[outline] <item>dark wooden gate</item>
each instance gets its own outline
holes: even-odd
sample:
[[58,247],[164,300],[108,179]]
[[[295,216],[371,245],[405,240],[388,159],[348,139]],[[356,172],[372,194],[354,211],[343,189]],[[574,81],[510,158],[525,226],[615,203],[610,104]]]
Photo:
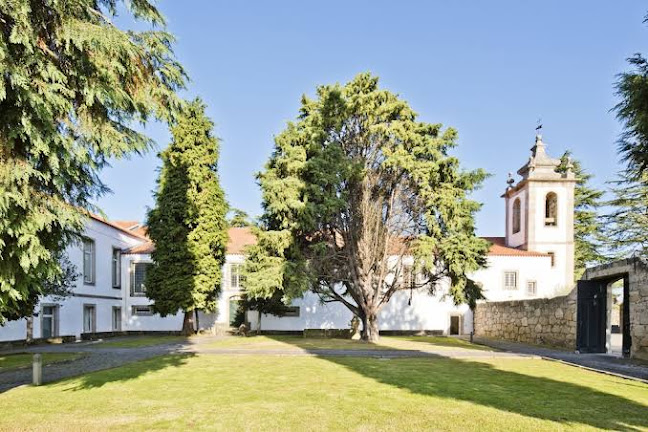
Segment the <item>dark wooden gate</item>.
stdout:
[[607,284],[603,282],[594,280],[588,281],[578,281],[577,327],[577,349],[582,353],[606,353],[606,320],[607,298]]

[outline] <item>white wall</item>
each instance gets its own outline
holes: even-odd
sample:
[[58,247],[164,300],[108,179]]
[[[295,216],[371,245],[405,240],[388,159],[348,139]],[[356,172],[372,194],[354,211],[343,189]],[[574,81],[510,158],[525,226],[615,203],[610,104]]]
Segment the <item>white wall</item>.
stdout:
[[[62,300],[53,298],[43,298],[35,310],[33,329],[34,338],[41,338],[41,318],[40,309],[43,304],[58,304],[58,336],[68,336],[73,335],[79,337],[83,331],[83,304],[95,304],[96,318],[96,332],[103,332],[112,331],[112,306],[122,306],[122,289],[112,288],[112,254],[113,248],[124,249],[140,244],[142,240],[94,219],[88,219],[83,235],[95,241],[95,280],[93,284],[84,284],[83,269],[83,258],[82,245],[78,243],[71,244],[67,250],[67,255],[79,275],[73,289],[73,295]],[[10,322],[0,329],[0,341],[17,340],[26,339],[26,320],[21,320],[17,322]],[[124,284],[124,275],[122,271],[122,288]]]
[[[519,247],[524,245],[526,241],[527,222],[526,217],[527,213],[526,209],[527,205],[527,192],[526,188],[522,188],[522,189],[513,194],[505,200],[506,210],[506,216],[507,220],[506,225],[506,245],[512,247]],[[513,206],[516,198],[520,198],[520,231],[517,233],[513,233]]]
[[[415,331],[421,330],[436,331],[448,334],[450,327],[450,315],[457,315],[462,317],[463,333],[469,333],[472,329],[472,317],[467,305],[455,306],[447,296],[447,288],[441,288],[433,297],[422,291],[414,292],[410,303],[409,291],[402,291],[395,294],[387,305],[383,307],[379,314],[379,330],[392,330]],[[303,298],[294,300],[291,305],[300,307],[300,317],[278,317],[271,315],[263,315],[261,321],[261,329],[271,331],[300,331],[306,329],[345,329],[350,328],[350,323],[353,317],[352,313],[341,303],[328,303],[322,304],[318,296],[312,293],[306,293]],[[252,330],[257,328],[257,313],[252,310],[248,315]]]
[[[546,298],[555,296],[560,284],[560,274],[551,267],[551,258],[542,256],[535,257],[523,256],[488,256],[488,267],[475,272],[472,278],[482,284],[484,294],[487,299],[493,301],[515,300],[542,297]],[[518,271],[518,290],[504,290],[504,274],[508,271]],[[530,296],[527,292],[527,281],[536,281],[537,296]]]
[[[153,303],[147,296],[131,296],[131,264],[139,262],[146,263],[151,263],[151,258],[149,254],[130,254],[123,256],[122,263],[122,285],[123,299],[122,318],[123,326],[122,330],[127,331],[178,331],[182,330],[184,315],[183,311],[162,318],[159,314],[147,315],[134,315],[132,310],[134,306],[149,306]],[[198,318],[199,329],[205,330],[211,328],[215,321],[215,314],[199,312]]]

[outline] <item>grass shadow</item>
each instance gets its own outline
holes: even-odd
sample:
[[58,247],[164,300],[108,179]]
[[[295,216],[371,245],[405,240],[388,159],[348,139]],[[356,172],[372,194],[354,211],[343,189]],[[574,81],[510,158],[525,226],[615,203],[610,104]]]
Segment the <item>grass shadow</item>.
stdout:
[[[447,358],[430,355],[423,358],[394,358],[387,361],[376,359],[340,356],[324,356],[313,349],[312,354],[328,361],[341,365],[356,373],[382,383],[417,394],[462,401],[528,417],[559,423],[564,427],[570,424],[585,425],[600,429],[631,431],[648,429],[648,406],[625,397],[596,389],[596,383],[614,381],[613,385],[618,385],[619,379],[602,374],[574,369],[570,366],[558,364],[544,360],[508,360],[519,363],[518,369],[528,373],[501,369],[497,367],[497,362]],[[586,382],[580,383],[570,382],[576,374],[596,374],[593,386],[588,386]],[[648,386],[637,384],[639,388],[633,391],[643,399],[643,387],[648,401]]]
[[55,385],[70,381],[79,380],[78,384],[63,391],[77,391],[103,387],[104,385],[116,382],[124,382],[134,380],[147,374],[169,368],[180,367],[186,364],[187,360],[196,355],[193,353],[183,353],[181,354],[170,354],[159,356],[137,361],[109,369],[104,369],[86,374],[79,377],[70,378],[63,381],[48,383],[47,385]]

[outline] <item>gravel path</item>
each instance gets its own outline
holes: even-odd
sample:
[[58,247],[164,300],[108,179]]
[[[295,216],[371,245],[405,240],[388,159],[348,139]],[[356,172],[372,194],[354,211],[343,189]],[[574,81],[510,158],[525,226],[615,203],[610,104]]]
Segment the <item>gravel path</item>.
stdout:
[[627,359],[604,354],[580,354],[569,351],[564,351],[518,343],[484,338],[475,338],[474,342],[491,347],[513,353],[535,355],[543,358],[561,361],[566,363],[591,369],[601,372],[633,378],[648,382],[648,366],[641,365],[633,362]]
[[[83,344],[67,344],[40,346],[11,351],[12,352],[26,352],[30,353],[55,352],[85,353],[83,357],[77,360],[54,363],[43,366],[43,383],[50,382],[95,371],[117,367],[137,361],[157,356],[178,352],[184,346],[177,344],[169,344],[135,348],[100,348],[95,344],[81,343]],[[32,369],[29,367],[0,372],[0,392],[25,384],[32,383]]]

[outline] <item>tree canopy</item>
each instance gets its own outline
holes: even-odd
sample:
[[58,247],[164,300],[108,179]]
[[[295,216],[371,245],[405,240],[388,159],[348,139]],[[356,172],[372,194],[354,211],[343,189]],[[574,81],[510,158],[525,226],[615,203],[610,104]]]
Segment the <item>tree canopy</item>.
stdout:
[[620,257],[631,255],[643,256],[648,259],[648,174],[639,175],[631,172],[622,172],[612,184],[612,199],[606,203],[611,209],[609,213],[604,216],[606,244],[612,253]]
[[58,258],[83,229],[85,211],[93,209],[92,200],[108,190],[97,175],[110,159],[146,151],[153,142],[134,128],[152,118],[169,121],[181,103],[174,92],[184,85],[185,73],[172,54],[173,37],[164,30],[164,19],[151,1],[142,0],[122,2],[135,19],[159,30],[122,31],[111,22],[121,1],[115,0],[47,1],[43,0],[1,0],[0,5],[0,166],[0,322],[25,310],[24,303],[43,293],[44,284],[60,278],[63,273]]
[[418,121],[416,113],[398,96],[378,86],[378,77],[362,73],[345,85],[318,86],[316,99],[303,96],[298,118],[276,137],[273,154],[258,178],[263,194],[262,230],[257,245],[251,248],[246,267],[246,289],[252,295],[269,298],[278,288],[288,300],[312,289],[325,302],[340,302],[363,321],[363,339],[374,342],[378,337],[378,313],[397,291],[425,289],[433,294],[442,280],[451,281],[450,294],[456,302],[472,302],[481,297],[480,289],[467,276],[485,264],[488,243],[475,235],[474,215],[481,205],[467,197],[487,177],[483,170],[465,171],[448,152],[456,146],[457,132],[453,129]]
[[152,256],[153,264],[146,274],[146,295],[154,301],[153,309],[164,316],[182,311],[186,313],[182,331],[186,333],[193,332],[192,313],[197,310],[215,311],[220,288],[227,241],[227,223],[226,216],[228,208],[218,175],[219,142],[212,134],[213,124],[205,114],[205,106],[199,99],[189,103],[171,130],[173,140],[169,147],[161,153],[163,164],[158,180],[158,188],[155,207],[148,212],[148,233],[155,246]]
[[603,233],[603,225],[599,211],[603,204],[602,199],[604,192],[593,187],[590,183],[593,176],[584,169],[579,161],[571,158],[571,152],[567,151],[561,156],[561,163],[557,171],[563,173],[571,166],[571,170],[574,174],[577,181],[575,186],[574,197],[574,211],[575,275],[577,279],[581,276],[588,264],[600,263],[607,259],[604,253],[605,243]]
[[253,225],[247,212],[237,208],[233,208],[230,212],[232,213],[232,217],[230,218],[229,223],[231,227],[248,227]]

